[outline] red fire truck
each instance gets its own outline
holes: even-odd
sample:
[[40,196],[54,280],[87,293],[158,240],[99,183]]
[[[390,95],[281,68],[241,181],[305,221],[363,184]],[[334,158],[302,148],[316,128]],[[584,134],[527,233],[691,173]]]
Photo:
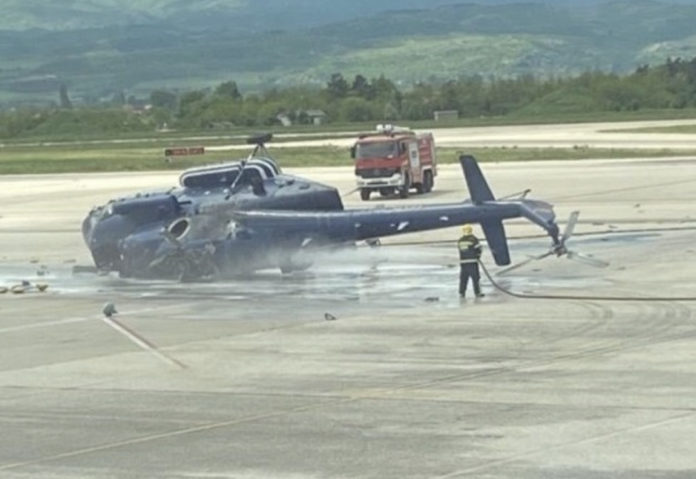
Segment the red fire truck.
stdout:
[[379,192],[382,197],[397,193],[402,198],[408,197],[410,189],[414,189],[419,193],[427,193],[434,187],[434,179],[437,175],[435,145],[432,133],[417,134],[409,129],[390,125],[378,125],[375,133],[362,134],[351,149],[351,155],[355,161],[355,172],[357,184],[362,200],[368,201],[372,192]]

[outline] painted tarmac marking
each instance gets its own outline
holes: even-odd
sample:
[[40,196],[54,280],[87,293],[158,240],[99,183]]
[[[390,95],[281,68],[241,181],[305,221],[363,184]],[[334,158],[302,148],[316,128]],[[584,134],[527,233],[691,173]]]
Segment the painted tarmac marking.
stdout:
[[433,479],[447,479],[478,472],[498,466],[508,464],[515,461],[537,455],[559,450],[570,447],[588,444],[608,439],[629,433],[640,432],[683,420],[689,418],[695,417],[696,413],[691,412],[686,414],[682,414],[658,421],[636,426],[626,428],[583,439],[564,443],[553,446],[522,452],[508,457],[495,460],[440,476],[433,476]]
[[[94,321],[99,319],[96,315],[94,316],[86,317],[70,318],[45,322],[33,323],[10,327],[0,328],[0,334],[33,329],[39,329],[44,327],[57,326],[76,323]],[[177,304],[179,305],[161,306],[131,311],[120,313],[123,315],[129,316],[157,311],[187,306],[187,304]]]
[[[0,465],[0,471],[15,469],[107,450],[190,434],[208,431],[271,418],[280,417],[326,407],[349,403],[364,399],[371,399],[370,395],[364,396],[360,395],[335,400],[295,407],[284,411],[280,411],[206,424],[100,445],[22,462]],[[513,462],[520,459],[569,447],[592,443],[629,433],[644,431],[689,418],[696,417],[696,412],[690,412],[654,422],[622,429],[579,440],[524,452],[440,476],[433,476],[434,479],[445,479],[468,474]],[[372,397],[389,395],[387,390],[385,394],[379,394]],[[400,389],[410,389],[405,387]]]
[[150,353],[168,365],[172,365],[181,369],[185,369],[189,368],[185,364],[161,351],[156,345],[148,340],[144,337],[114,318],[104,317],[103,321],[108,325],[123,335],[140,348]]
[[195,433],[208,431],[269,418],[279,417],[310,410],[327,405],[334,405],[354,401],[354,398],[347,398],[335,401],[329,401],[320,405],[312,404],[301,406],[287,410],[252,416],[197,426],[125,440],[77,450],[45,457],[33,460],[4,465],[0,465],[0,471],[4,471],[38,464],[46,462],[60,460],[91,453],[103,451],[120,447],[138,444],[155,440],[164,439]]
[[59,320],[37,323],[33,323],[19,326],[0,328],[0,334],[4,333],[27,330],[33,329],[37,329],[50,326],[55,326],[83,322],[92,321],[96,319],[95,317],[84,317],[80,318],[74,318]]

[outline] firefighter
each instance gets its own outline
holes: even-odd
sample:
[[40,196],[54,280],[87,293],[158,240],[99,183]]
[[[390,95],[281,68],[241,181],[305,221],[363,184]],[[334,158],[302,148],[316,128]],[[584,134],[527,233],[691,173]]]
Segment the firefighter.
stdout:
[[459,293],[461,297],[465,297],[467,286],[470,277],[472,281],[474,292],[476,297],[484,297],[480,290],[480,275],[478,262],[481,255],[481,246],[479,240],[473,233],[472,226],[467,224],[462,227],[462,236],[458,241],[458,245],[460,260],[460,272]]

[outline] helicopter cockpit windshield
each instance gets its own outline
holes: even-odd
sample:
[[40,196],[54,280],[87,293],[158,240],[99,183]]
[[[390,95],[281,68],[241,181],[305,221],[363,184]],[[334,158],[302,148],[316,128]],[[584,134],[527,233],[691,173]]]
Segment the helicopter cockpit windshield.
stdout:
[[183,173],[180,178],[180,185],[187,188],[205,189],[224,188],[232,186],[238,187],[243,186],[252,186],[257,185],[267,179],[273,178],[279,173],[279,169],[273,160],[266,158],[254,158],[244,163],[237,162],[207,167],[190,169]]

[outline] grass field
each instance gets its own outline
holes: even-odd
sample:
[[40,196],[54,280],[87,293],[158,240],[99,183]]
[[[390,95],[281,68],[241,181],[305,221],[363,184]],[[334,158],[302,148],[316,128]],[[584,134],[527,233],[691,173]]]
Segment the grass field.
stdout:
[[[240,128],[231,130],[205,131],[174,131],[154,134],[149,132],[101,136],[66,136],[22,138],[0,143],[0,174],[21,174],[165,170],[180,170],[193,166],[235,160],[244,156],[248,150],[210,153],[200,156],[178,157],[169,162],[164,160],[164,148],[176,146],[194,146],[243,145],[248,134],[258,133],[258,130]],[[526,124],[565,123],[589,121],[598,122],[696,118],[696,110],[654,110],[646,111],[593,114],[586,117],[576,114],[541,115],[537,117],[497,117],[457,120],[446,122],[426,121],[405,123],[412,128],[426,130],[438,127],[489,126],[511,124]],[[664,157],[696,154],[696,151],[571,148],[474,148],[466,151],[484,161],[572,160],[606,158]],[[352,163],[347,148],[322,147],[300,148],[274,148],[270,148],[282,166],[348,166]],[[271,128],[277,133],[291,135],[286,137],[275,136],[273,143],[315,139],[323,134],[335,138],[355,138],[355,132],[373,130],[373,122],[284,128]],[[625,130],[638,133],[661,132],[696,133],[696,125],[677,127]],[[458,150],[451,148],[438,148],[440,162],[455,162],[458,156]]]
[[[148,145],[103,145],[63,146],[7,147],[0,149],[0,174],[31,174],[54,173],[129,171],[170,170],[181,170],[189,167],[238,159],[244,156],[244,151],[208,153],[200,156],[178,157],[169,162],[165,161],[162,148]],[[692,154],[696,155],[695,151],[602,149],[582,148],[563,149],[515,148],[473,148],[465,151],[483,162],[545,160],[572,160],[606,158],[661,157]],[[328,147],[284,148],[272,152],[281,166],[289,167],[334,166],[350,166],[352,161],[346,148]],[[457,161],[460,150],[452,148],[438,148],[438,158],[441,163],[451,163]]]
[[[173,130],[164,132],[144,131],[103,134],[82,134],[75,132],[69,134],[39,135],[30,135],[0,139],[0,147],[5,146],[45,143],[78,142],[108,143],[118,141],[126,145],[138,143],[161,147],[172,146],[173,141],[177,145],[188,142],[190,138],[196,138],[191,143],[202,142],[208,145],[243,143],[246,136],[268,131],[277,134],[291,134],[301,136],[292,140],[330,133],[335,137],[352,137],[356,131],[373,131],[377,122],[373,122],[331,123],[319,126],[309,125],[296,125],[289,127],[272,126],[264,127],[239,127],[223,129],[191,130]],[[441,128],[549,124],[643,121],[696,119],[696,107],[687,109],[649,109],[633,111],[571,112],[562,112],[545,110],[500,116],[492,116],[441,121],[427,120],[414,121],[408,120],[400,120],[393,123],[414,129],[425,130]],[[282,137],[275,136],[273,143],[285,141]],[[640,129],[625,131],[645,132]]]

